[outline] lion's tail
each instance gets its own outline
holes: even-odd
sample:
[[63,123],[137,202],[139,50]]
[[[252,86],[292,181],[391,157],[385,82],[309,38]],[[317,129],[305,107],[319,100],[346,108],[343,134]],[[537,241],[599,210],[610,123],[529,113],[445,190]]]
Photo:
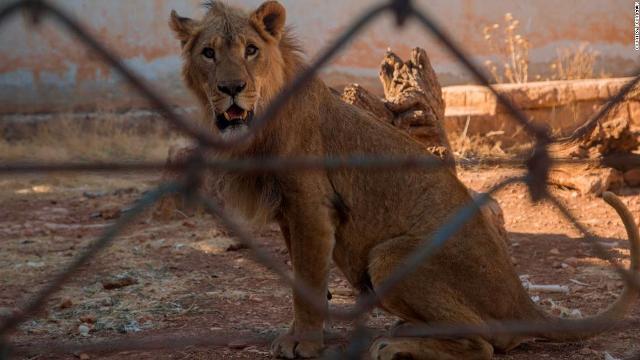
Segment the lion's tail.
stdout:
[[629,274],[635,283],[631,287],[628,280],[620,297],[608,308],[599,314],[585,319],[562,319],[543,314],[544,320],[549,321],[561,328],[579,329],[579,331],[554,331],[540,334],[540,337],[553,341],[577,341],[597,335],[610,329],[614,326],[616,322],[623,319],[640,294],[638,287],[640,270],[640,235],[636,224],[631,213],[621,200],[611,192],[605,192],[602,197],[608,204],[614,208],[623,221],[628,237],[630,244],[630,256],[631,262]]

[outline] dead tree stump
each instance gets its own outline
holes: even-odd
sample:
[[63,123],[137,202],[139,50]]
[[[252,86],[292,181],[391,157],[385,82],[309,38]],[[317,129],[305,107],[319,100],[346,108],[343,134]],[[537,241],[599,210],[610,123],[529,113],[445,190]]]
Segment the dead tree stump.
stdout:
[[[355,84],[345,87],[341,98],[346,102],[369,112],[377,119],[391,124],[400,130],[405,132],[425,146],[425,150],[439,157],[444,160],[452,172],[456,173],[454,156],[444,128],[445,104],[442,95],[441,87],[425,50],[420,48],[414,48],[406,62],[389,50],[382,61],[379,75],[384,91],[384,98],[380,99],[359,85]],[[481,208],[481,212],[495,231],[506,241],[506,233],[502,209],[496,201],[492,199],[487,206]],[[470,190],[471,195],[475,197],[479,195],[474,191]]]
[[410,59],[405,62],[391,51],[387,52],[382,62],[379,76],[384,90],[384,99],[378,98],[357,84],[347,86],[341,96],[344,101],[359,107],[373,114],[376,119],[387,122],[404,131],[423,144],[429,151],[445,160],[455,173],[455,166],[452,151],[444,129],[444,114],[445,106],[440,85],[425,50],[420,48],[416,48],[411,51]]

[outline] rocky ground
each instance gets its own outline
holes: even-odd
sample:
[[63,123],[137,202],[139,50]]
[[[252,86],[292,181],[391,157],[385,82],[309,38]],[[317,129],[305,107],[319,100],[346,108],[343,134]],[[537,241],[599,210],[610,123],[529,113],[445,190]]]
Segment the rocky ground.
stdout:
[[[275,275],[253,261],[249,250],[238,248],[226,232],[209,217],[186,218],[166,223],[153,222],[147,215],[136,221],[105,251],[101,253],[48,302],[45,312],[24,323],[11,338],[15,358],[44,359],[159,359],[198,358],[253,359],[268,358],[268,346],[264,341],[285,327],[289,319],[291,297],[288,289]],[[105,175],[93,174],[70,176],[52,175],[0,178],[0,317],[12,313],[119,217],[121,212],[155,182],[156,175]],[[512,185],[495,195],[504,211],[515,266],[532,284],[568,286],[568,294],[531,292],[531,296],[549,311],[567,316],[591,315],[614,301],[623,285],[607,264],[596,257],[577,231],[548,203],[532,204],[523,185]],[[599,359],[624,358],[640,352],[640,331],[632,330],[609,333],[584,342],[568,344],[527,343],[507,355],[497,355],[497,359]],[[553,190],[597,236],[611,253],[627,266],[629,252],[624,229],[617,216],[600,198],[580,195],[569,190]],[[471,188],[481,191],[519,171],[500,169],[461,170],[461,177]],[[289,261],[277,228],[270,228],[256,235],[264,251],[283,263]],[[345,307],[355,302],[354,293],[335,269],[331,277],[332,306]],[[82,344],[104,340],[114,341],[103,352],[90,352],[79,349],[56,354],[50,344]],[[376,310],[368,320],[369,327],[382,330],[390,326],[395,319]],[[115,353],[114,348],[131,339],[157,339],[148,343],[145,351],[126,350]],[[623,200],[635,214],[640,214],[640,197],[638,191],[623,189]],[[206,340],[219,342],[218,346],[204,346],[184,340],[190,336],[203,334]],[[349,333],[352,324],[331,323],[331,332],[344,335]],[[640,321],[640,307],[636,304],[629,318]],[[180,340],[168,342],[168,336]],[[334,344],[339,345],[345,342],[337,339]]]

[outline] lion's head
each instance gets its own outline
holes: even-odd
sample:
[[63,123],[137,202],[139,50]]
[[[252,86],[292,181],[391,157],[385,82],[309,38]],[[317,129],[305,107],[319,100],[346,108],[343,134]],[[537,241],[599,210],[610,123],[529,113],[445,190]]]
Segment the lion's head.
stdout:
[[170,25],[181,43],[183,51],[183,75],[187,85],[197,96],[217,129],[225,137],[234,136],[246,130],[256,112],[260,112],[277,93],[286,81],[286,62],[287,52],[297,50],[285,31],[285,21],[286,15],[284,7],[275,1],[267,1],[251,13],[229,6],[217,1],[210,1],[205,4],[207,11],[203,19],[197,20],[179,16],[174,10],[171,14]]

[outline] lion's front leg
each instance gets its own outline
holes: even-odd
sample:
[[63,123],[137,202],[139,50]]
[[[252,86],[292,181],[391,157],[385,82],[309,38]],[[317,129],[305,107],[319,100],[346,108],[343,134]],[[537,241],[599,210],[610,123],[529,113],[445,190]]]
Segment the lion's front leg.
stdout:
[[314,301],[310,303],[305,296],[297,291],[293,292],[294,319],[289,331],[276,339],[272,345],[272,352],[274,356],[288,359],[297,358],[310,358],[318,356],[324,347],[323,338],[324,314],[328,308],[327,301],[327,287],[329,266],[334,244],[334,229],[324,191],[319,191],[323,186],[307,184],[300,187],[291,197],[284,200],[283,231],[289,239],[288,245],[293,268],[294,277],[296,281],[305,285]]

